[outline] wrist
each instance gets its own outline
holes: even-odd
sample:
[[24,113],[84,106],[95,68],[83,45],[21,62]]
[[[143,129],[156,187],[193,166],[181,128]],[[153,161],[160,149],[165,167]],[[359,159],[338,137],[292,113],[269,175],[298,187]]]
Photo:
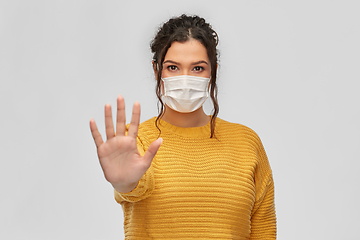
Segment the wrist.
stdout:
[[121,193],[126,193],[130,192],[136,188],[138,184],[138,182],[136,182],[134,183],[125,185],[123,184],[112,184],[113,188],[117,191]]

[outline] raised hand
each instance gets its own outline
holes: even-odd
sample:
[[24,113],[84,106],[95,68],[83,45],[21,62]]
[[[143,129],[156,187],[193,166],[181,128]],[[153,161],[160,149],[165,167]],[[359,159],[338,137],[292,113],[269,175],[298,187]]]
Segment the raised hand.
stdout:
[[133,107],[132,117],[127,136],[125,136],[125,125],[126,121],[125,114],[125,105],[123,97],[120,94],[117,100],[117,110],[116,133],[115,135],[112,117],[112,113],[110,104],[105,104],[105,122],[107,141],[104,142],[93,119],[90,120],[90,129],[95,142],[100,163],[105,177],[108,182],[110,182],[117,191],[125,193],[131,191],[137,186],[138,182],[150,166],[153,159],[163,140],[160,138],[151,143],[144,156],[141,156],[137,148],[137,136],[140,118],[140,104],[136,101]]

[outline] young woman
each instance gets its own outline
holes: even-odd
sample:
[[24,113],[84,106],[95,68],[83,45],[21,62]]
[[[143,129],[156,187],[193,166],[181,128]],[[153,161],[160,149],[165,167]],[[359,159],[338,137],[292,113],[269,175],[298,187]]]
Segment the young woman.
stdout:
[[[90,127],[97,148],[98,156],[106,179],[115,188],[115,200],[123,206],[125,239],[276,239],[276,219],[274,201],[274,185],[270,166],[262,144],[256,133],[246,126],[225,121],[217,117],[219,109],[217,98],[217,35],[203,18],[183,15],[179,17],[171,19],[163,25],[151,43],[151,49],[153,53],[153,65],[156,81],[156,92],[160,105],[160,112],[158,116],[139,124],[140,114],[140,106],[138,102],[134,103],[131,123],[126,126],[124,99],[120,95],[117,100],[117,114],[116,131],[114,130],[110,104],[105,105],[105,121],[107,141],[103,142],[93,118],[90,122]],[[205,114],[202,105],[209,94],[215,109],[210,117]]]

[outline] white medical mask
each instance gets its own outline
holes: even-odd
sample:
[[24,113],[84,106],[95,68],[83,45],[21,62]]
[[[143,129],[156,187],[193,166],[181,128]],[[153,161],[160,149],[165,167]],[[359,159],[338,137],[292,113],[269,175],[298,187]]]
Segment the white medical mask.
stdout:
[[164,88],[164,92],[162,96],[163,102],[172,109],[179,112],[185,113],[192,112],[200,108],[204,103],[209,96],[208,89],[210,78],[206,78],[187,75],[181,75],[179,76],[170,77],[166,78],[162,78]]

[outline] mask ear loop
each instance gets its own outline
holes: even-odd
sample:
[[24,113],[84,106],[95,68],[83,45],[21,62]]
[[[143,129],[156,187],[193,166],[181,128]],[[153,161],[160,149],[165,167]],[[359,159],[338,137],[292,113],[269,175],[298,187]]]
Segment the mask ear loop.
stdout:
[[161,91],[160,91],[162,98],[165,94],[165,85],[164,87],[165,84],[163,79],[161,77]]
[[208,85],[207,89],[207,93],[208,97],[210,96],[211,82],[211,78],[210,76]]
[[[164,82],[162,78],[161,79],[161,83],[160,90],[161,88],[160,92],[162,98],[164,94]],[[155,62],[157,75],[156,73],[157,76],[156,77],[157,79],[158,75],[158,74],[160,70],[159,68],[159,64],[156,60]]]
[[[161,96],[162,98],[165,94],[165,90],[164,81],[162,77],[161,78],[161,89],[160,94],[161,92]],[[156,63],[156,67],[158,72],[160,71],[159,65],[160,64]]]

